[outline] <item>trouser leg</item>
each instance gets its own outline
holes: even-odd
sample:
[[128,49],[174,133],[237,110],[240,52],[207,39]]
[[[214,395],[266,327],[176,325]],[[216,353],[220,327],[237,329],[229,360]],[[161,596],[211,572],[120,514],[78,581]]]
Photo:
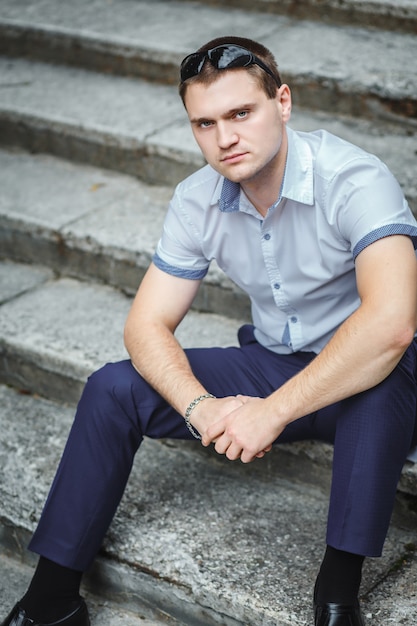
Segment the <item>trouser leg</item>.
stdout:
[[99,548],[121,498],[130,473],[135,454],[155,413],[158,415],[160,436],[179,436],[188,437],[186,429],[177,415],[136,372],[129,361],[119,363],[107,365],[89,378],[79,403],[73,425],[38,527],[29,546],[30,549],[62,565],[82,571],[87,569]]
[[410,448],[417,444],[416,400],[417,396],[416,374],[417,370],[417,345],[414,341],[390,376],[374,388],[291,423],[283,432],[276,443],[291,442],[306,439],[315,439],[334,443],[333,471],[327,530],[327,544],[339,550],[367,556],[380,556],[382,551],[392,514],[399,478]]
[[[144,436],[155,438],[174,438],[193,439],[181,417],[140,377],[129,361],[108,365],[91,376],[82,395],[66,447],[37,529],[30,544],[30,549],[55,562],[70,568],[82,571],[88,568],[97,552],[122,496],[130,473],[135,454]],[[273,382],[262,375],[264,370],[270,371],[266,361],[276,362],[275,355],[255,344],[242,348],[188,350],[187,354],[194,372],[210,392],[217,396],[235,395],[239,393],[264,396],[303,367],[312,356],[295,356],[279,366]]]
[[400,364],[389,377],[376,387],[327,409],[327,417],[334,411],[337,415],[334,448],[333,475],[328,520],[327,543],[337,549],[367,556],[380,556],[387,533],[394,505],[397,487],[403,466],[415,436],[416,414],[416,347],[414,342],[404,356]]

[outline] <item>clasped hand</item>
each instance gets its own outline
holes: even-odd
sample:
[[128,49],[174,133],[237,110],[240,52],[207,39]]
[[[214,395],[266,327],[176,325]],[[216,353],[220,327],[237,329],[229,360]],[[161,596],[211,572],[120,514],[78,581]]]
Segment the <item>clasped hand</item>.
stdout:
[[202,443],[205,447],[214,442],[216,453],[225,454],[228,459],[233,460],[240,459],[244,463],[250,462],[257,458],[261,458],[272,449],[272,444],[284,428],[279,428],[267,411],[266,400],[261,398],[244,396],[238,396],[207,401],[206,409],[210,410],[210,418],[201,421],[207,426],[199,429],[202,436]]

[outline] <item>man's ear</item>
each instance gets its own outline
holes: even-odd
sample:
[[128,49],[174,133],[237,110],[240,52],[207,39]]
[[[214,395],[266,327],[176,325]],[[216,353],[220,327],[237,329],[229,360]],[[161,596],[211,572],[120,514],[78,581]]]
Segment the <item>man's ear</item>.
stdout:
[[282,112],[282,118],[284,123],[286,123],[290,120],[292,107],[292,98],[290,89],[287,84],[282,84],[278,90],[277,88],[277,98],[280,104]]

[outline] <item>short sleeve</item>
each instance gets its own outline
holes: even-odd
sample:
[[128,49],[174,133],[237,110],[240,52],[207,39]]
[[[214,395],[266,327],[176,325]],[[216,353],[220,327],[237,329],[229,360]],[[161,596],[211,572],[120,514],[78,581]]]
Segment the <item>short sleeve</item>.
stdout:
[[414,248],[417,248],[417,223],[410,209],[398,182],[386,166],[376,157],[366,154],[348,163],[334,179],[331,186],[331,211],[337,212],[333,216],[339,231],[344,240],[348,242],[354,259],[366,247],[379,239],[389,236],[399,234],[408,236],[413,240]]
[[202,251],[200,234],[182,205],[180,195],[177,189],[170,203],[164,223],[161,237],[157,245],[153,259],[153,263],[160,269],[172,275],[188,279],[201,280],[206,275],[209,265],[209,260],[205,258]]

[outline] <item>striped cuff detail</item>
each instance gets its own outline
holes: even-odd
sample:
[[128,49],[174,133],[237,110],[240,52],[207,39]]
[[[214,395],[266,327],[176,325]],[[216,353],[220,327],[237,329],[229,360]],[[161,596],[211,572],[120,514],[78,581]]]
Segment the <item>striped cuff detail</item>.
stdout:
[[370,232],[357,243],[353,250],[353,258],[355,259],[361,251],[371,244],[380,239],[394,235],[405,235],[411,237],[415,250],[417,247],[417,227],[409,224],[396,223],[398,224],[390,224],[376,229]]
[[189,279],[194,280],[200,280],[204,278],[209,268],[205,268],[201,270],[194,270],[181,268],[170,264],[165,262],[157,253],[155,253],[152,260],[155,266],[159,269],[169,274],[177,277]]

